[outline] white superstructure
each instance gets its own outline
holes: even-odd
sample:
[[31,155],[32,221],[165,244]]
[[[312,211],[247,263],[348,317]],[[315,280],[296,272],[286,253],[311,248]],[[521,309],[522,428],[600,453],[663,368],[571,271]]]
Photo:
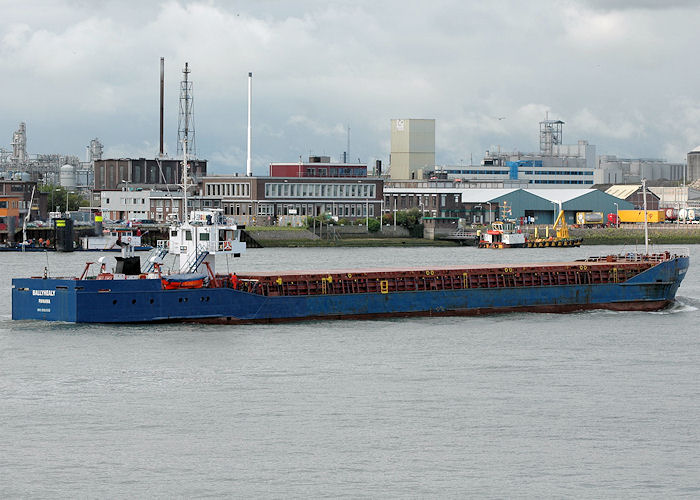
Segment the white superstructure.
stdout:
[[169,240],[169,253],[179,256],[179,269],[181,273],[207,272],[207,266],[213,273],[216,255],[232,255],[237,258],[246,250],[246,244],[240,241],[240,229],[223,215],[221,210],[192,211],[187,221],[182,224],[171,226]]

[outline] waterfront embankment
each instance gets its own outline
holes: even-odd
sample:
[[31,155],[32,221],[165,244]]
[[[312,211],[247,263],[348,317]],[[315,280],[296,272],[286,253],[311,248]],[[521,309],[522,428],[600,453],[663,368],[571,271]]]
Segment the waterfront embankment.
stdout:
[[[572,236],[583,237],[583,245],[616,245],[621,244],[644,245],[644,230],[643,225],[630,225],[618,228],[570,229]],[[661,245],[696,244],[700,243],[700,225],[656,224],[658,225],[650,225],[648,230],[650,244]]]
[[245,229],[247,236],[261,247],[374,247],[397,246],[455,246],[454,242],[439,240],[431,240],[423,238],[413,238],[409,236],[407,231],[402,231],[400,227],[395,231],[391,228],[384,231],[371,233],[354,228],[326,231],[315,233],[311,230],[304,228],[280,227],[267,227],[263,228],[249,227]]
[[[278,227],[247,227],[246,232],[251,239],[261,247],[373,247],[396,246],[453,246],[458,244],[450,241],[408,237],[407,232],[395,231],[387,231],[372,233],[363,232],[356,228],[352,231],[345,230],[325,231],[319,235],[306,228]],[[570,229],[571,236],[583,238],[583,245],[644,245],[644,230],[642,225],[617,228],[602,228],[588,229],[574,228]],[[649,243],[661,245],[700,244],[700,225],[677,225],[666,224],[649,226]]]

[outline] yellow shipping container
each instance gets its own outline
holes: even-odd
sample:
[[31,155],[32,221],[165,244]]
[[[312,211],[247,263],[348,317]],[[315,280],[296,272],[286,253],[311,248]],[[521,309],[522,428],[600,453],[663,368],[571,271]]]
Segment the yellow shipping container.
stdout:
[[[644,210],[619,210],[618,215],[621,223],[644,223]],[[647,210],[647,219],[649,223],[656,223],[665,222],[665,210]]]

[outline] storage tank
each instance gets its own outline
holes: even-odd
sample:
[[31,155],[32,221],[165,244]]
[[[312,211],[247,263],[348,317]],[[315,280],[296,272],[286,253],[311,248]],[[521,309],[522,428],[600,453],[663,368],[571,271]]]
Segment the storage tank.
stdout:
[[68,190],[76,188],[76,176],[75,169],[71,164],[66,164],[61,167],[60,172],[60,185]]
[[687,212],[687,219],[691,221],[695,220],[696,216],[696,210],[692,208],[689,208]]
[[687,211],[684,207],[683,209],[680,209],[678,215],[679,220],[684,221],[686,220],[687,216]]
[[601,212],[576,212],[576,220],[577,224],[582,225],[604,225],[604,214]]
[[27,182],[31,181],[31,176],[32,175],[27,172],[15,172],[11,175],[11,179],[17,181]]
[[676,220],[678,215],[676,209],[672,208],[668,208],[665,210],[666,220]]

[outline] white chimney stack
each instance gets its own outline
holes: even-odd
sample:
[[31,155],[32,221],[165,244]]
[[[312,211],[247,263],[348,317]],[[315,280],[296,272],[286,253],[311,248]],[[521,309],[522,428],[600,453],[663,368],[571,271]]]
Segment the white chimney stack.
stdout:
[[252,95],[252,72],[249,72],[248,77],[248,116],[247,139],[247,155],[246,176],[252,176],[251,151],[252,136],[251,119]]

